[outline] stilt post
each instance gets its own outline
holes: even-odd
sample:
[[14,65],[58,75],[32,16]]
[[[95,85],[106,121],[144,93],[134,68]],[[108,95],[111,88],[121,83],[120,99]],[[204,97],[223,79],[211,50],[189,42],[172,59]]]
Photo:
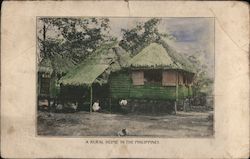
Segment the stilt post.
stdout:
[[92,111],[92,101],[93,95],[92,84],[90,87],[90,114]]
[[[111,107],[112,102],[111,98],[112,100],[112,97],[111,92],[109,90],[109,106],[110,113],[111,115],[111,108],[112,106]],[[110,90],[111,90],[111,83],[109,83],[109,89]]]
[[176,72],[177,76],[176,81],[176,97],[175,108],[175,112],[177,115],[177,109],[178,101],[178,97],[179,83],[179,74],[177,70],[177,74]]
[[110,114],[111,112],[111,97],[109,97],[109,104]]
[[175,110],[175,114],[177,114],[177,102],[176,100],[174,104],[176,104],[174,106]]

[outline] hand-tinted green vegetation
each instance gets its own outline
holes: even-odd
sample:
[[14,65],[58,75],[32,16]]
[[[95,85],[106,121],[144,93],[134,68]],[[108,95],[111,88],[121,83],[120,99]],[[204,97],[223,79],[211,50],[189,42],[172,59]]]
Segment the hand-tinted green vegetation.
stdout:
[[[91,75],[86,74],[83,76],[93,77],[90,81],[92,82],[103,83],[107,82],[109,74],[126,65],[122,61],[127,61],[131,58],[138,55],[145,47],[152,43],[160,43],[168,51],[168,55],[175,61],[175,65],[182,68],[195,73],[194,90],[194,94],[205,93],[212,94],[212,79],[208,77],[205,67],[208,67],[199,58],[196,54],[190,54],[189,57],[184,57],[169,46],[166,39],[171,40],[175,40],[175,37],[166,32],[163,33],[159,31],[158,26],[161,20],[160,18],[153,18],[146,21],[138,23],[134,26],[126,29],[120,28],[122,33],[122,39],[119,40],[110,34],[110,22],[109,18],[72,18],[56,18],[44,17],[38,19],[38,36],[39,70],[43,72],[49,72],[54,80],[53,83],[59,87],[59,80],[66,82],[69,77],[76,83],[80,85],[79,80],[78,73],[80,69],[90,63],[99,66],[93,67],[89,67],[89,71]],[[127,60],[124,60],[113,56],[114,53]],[[113,66],[108,68],[108,70],[103,69],[107,64]],[[157,56],[157,52],[154,58],[146,58],[154,61]],[[114,49],[112,54],[110,49],[116,47],[118,51]],[[158,59],[161,61],[167,62],[167,59]],[[67,74],[69,70],[73,70],[71,73]],[[100,60],[101,58],[106,59],[106,61]],[[101,72],[105,75],[99,76]],[[118,50],[124,49],[126,51],[120,51]],[[94,58],[98,56],[98,60]],[[94,80],[94,77],[99,79]],[[117,60],[119,62],[113,62]],[[146,59],[144,62],[147,63]]]

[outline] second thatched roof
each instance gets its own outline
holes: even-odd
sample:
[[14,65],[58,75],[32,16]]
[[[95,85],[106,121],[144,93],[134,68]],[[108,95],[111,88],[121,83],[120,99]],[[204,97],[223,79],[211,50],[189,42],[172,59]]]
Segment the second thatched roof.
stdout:
[[180,54],[176,52],[172,49],[165,43],[163,41],[160,43],[152,43],[146,47],[129,61],[129,66],[133,68],[148,69],[178,69],[183,70],[189,72],[194,72],[192,64],[184,57]]

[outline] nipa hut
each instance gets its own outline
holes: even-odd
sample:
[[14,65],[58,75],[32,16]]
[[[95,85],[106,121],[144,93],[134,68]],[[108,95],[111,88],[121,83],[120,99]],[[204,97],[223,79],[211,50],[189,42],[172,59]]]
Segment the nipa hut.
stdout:
[[51,83],[50,84],[51,77],[53,70],[51,65],[51,61],[46,59],[43,59],[40,63],[38,69],[38,83],[37,87],[38,85],[37,91],[38,89],[38,96],[41,98],[46,98],[50,97],[50,93]]
[[70,69],[74,66],[74,63],[71,61],[64,58],[59,55],[56,55],[52,58],[54,59],[44,58],[42,59],[38,66],[38,77],[37,75],[38,81],[37,86],[38,100],[47,100],[48,102],[48,106],[50,105],[50,101],[56,102],[55,101],[59,94],[59,89],[58,76],[62,76],[64,74]]
[[[130,60],[128,64],[127,68],[115,73],[110,76],[110,94],[113,99],[133,99],[139,103],[135,103],[142,110],[156,111],[161,112],[162,110],[170,111],[177,108],[172,107],[174,102],[188,98],[192,96],[192,87],[191,87],[194,74],[192,70],[192,65],[183,57],[177,53],[173,50],[166,44],[151,43],[150,45],[145,48]],[[157,110],[155,110],[155,105],[162,105],[162,107],[158,106]],[[168,106],[165,105],[169,105],[169,109],[164,109]],[[145,103],[150,103],[149,107]],[[158,101],[163,101],[163,105],[161,102],[155,102]],[[143,105],[140,101],[144,101]],[[164,103],[167,101],[169,103]]]
[[[109,99],[108,105],[113,109],[118,105],[118,101],[125,98],[135,105],[130,105],[133,112],[136,106],[138,110],[146,110],[150,112],[159,112],[172,110],[177,108],[173,107],[175,102],[192,96],[192,84],[194,73],[192,69],[192,65],[183,57],[172,49],[165,43],[161,42],[162,43],[152,43],[143,49],[135,56],[131,59],[126,52],[119,47],[115,47],[112,45],[102,47],[79,65],[64,76],[60,81],[62,85],[68,88],[77,86],[82,94],[79,96],[89,100],[89,105],[91,106],[94,98],[100,99],[100,94],[107,96],[103,97]],[[155,101],[163,101],[163,103],[158,103]],[[146,104],[144,103],[150,103],[150,107]],[[138,105],[142,105],[139,109]]]
[[117,47],[115,43],[110,43],[100,46],[95,52],[90,55],[76,67],[70,71],[63,77],[60,79],[61,87],[61,92],[60,94],[62,102],[67,101],[77,102],[78,105],[83,103],[82,107],[85,110],[90,110],[91,112],[91,107],[94,100],[100,100],[102,106],[110,106],[109,101],[110,103],[109,88],[109,82],[108,80],[110,73],[115,72],[119,70],[126,65],[125,61],[128,61],[130,55],[122,49]]

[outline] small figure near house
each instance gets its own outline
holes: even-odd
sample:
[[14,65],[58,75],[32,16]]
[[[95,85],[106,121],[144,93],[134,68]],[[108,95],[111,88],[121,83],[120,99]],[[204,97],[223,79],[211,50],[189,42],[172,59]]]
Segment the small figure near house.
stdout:
[[184,101],[183,108],[186,113],[188,106],[189,108],[189,99],[187,97]]
[[55,107],[55,112],[58,113],[62,113],[63,111],[63,105],[59,103],[59,105],[58,103]]
[[92,108],[94,112],[98,112],[102,109],[101,108],[99,105],[99,100],[96,100],[96,103],[95,101],[92,107]]
[[127,106],[128,103],[126,99],[123,99],[119,101],[119,104],[121,109],[120,109],[122,113],[127,114],[130,110],[129,111],[130,107]]
[[63,105],[62,104],[58,104],[57,106],[56,104],[56,110],[61,111],[63,109]]
[[120,136],[127,136],[129,134],[127,129],[125,128],[124,128],[118,132],[117,135]]
[[75,113],[77,111],[78,103],[72,103],[72,106],[71,106]]
[[128,100],[123,99],[119,102],[120,106],[126,106],[128,102],[126,101]]

